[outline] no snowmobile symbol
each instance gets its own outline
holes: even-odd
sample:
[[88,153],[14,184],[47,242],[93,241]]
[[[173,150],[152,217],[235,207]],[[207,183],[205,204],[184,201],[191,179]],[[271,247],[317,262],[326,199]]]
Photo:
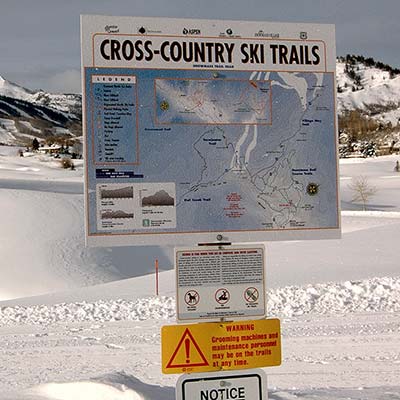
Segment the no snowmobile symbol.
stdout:
[[218,289],[215,294],[215,299],[219,304],[223,305],[230,301],[230,294],[228,290],[223,288],[220,289]]

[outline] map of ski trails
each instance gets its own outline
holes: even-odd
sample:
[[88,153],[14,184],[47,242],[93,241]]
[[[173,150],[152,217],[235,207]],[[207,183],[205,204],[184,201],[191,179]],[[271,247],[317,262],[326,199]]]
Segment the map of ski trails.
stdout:
[[87,242],[91,245],[174,244],[216,241],[217,235],[236,241],[295,240],[340,237],[338,186],[334,26],[328,25],[120,17],[82,16],[82,51],[86,153],[86,224]]

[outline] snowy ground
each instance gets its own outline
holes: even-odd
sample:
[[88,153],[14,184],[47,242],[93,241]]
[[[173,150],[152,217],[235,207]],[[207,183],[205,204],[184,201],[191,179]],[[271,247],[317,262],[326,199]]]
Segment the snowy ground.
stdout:
[[[175,280],[171,261],[172,249],[117,248],[85,249],[83,243],[83,227],[82,164],[73,171],[60,169],[57,162],[35,156],[19,158],[14,148],[0,147],[0,205],[4,209],[0,234],[1,263],[0,310],[0,399],[174,399],[177,375],[162,375],[160,364],[160,326],[175,322],[174,284]],[[308,399],[400,399],[400,264],[397,245],[400,235],[400,174],[394,173],[394,165],[399,155],[370,160],[344,160],[341,164],[341,179],[343,236],[342,240],[267,243],[268,314],[282,319],[283,366],[265,369],[268,376],[269,398],[277,400]],[[352,178],[363,175],[378,189],[364,213],[361,204],[351,203],[352,193],[348,186]],[[160,297],[154,296],[154,258],[161,260]]]

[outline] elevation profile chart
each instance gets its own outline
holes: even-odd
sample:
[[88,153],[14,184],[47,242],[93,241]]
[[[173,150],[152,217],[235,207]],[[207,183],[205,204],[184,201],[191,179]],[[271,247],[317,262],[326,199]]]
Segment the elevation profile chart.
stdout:
[[134,203],[134,190],[133,185],[115,184],[102,184],[97,186],[97,195],[98,229],[104,230],[127,229],[133,229],[135,220]]
[[160,229],[176,227],[175,192],[175,184],[171,183],[125,184],[106,183],[97,185],[96,196],[98,223],[98,229],[107,232],[126,230],[143,230],[156,228]]

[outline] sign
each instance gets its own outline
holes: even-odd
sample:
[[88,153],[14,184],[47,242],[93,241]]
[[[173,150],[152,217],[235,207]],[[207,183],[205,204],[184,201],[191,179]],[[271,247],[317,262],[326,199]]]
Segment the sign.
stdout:
[[85,150],[85,211],[87,244],[97,246],[168,244],[180,245],[214,241],[221,234],[231,242],[338,238],[340,234],[340,220],[338,190],[337,131],[335,89],[335,26],[318,24],[98,16],[84,15],[81,20],[83,111]]
[[225,372],[215,372],[211,376],[204,374],[197,374],[183,375],[177,380],[176,395],[176,400],[267,400],[266,375],[262,369],[251,370],[236,372],[235,371]]
[[177,321],[202,320],[213,320],[221,318],[240,318],[263,317],[266,313],[265,299],[264,258],[264,248],[261,244],[256,246],[230,246],[223,249],[207,247],[201,247],[189,249],[176,249],[177,297]]
[[280,324],[279,319],[262,319],[237,322],[221,323],[202,323],[191,325],[179,325],[163,326],[161,332],[162,356],[162,371],[166,374],[181,373],[204,372],[245,369],[281,365],[281,347]]

